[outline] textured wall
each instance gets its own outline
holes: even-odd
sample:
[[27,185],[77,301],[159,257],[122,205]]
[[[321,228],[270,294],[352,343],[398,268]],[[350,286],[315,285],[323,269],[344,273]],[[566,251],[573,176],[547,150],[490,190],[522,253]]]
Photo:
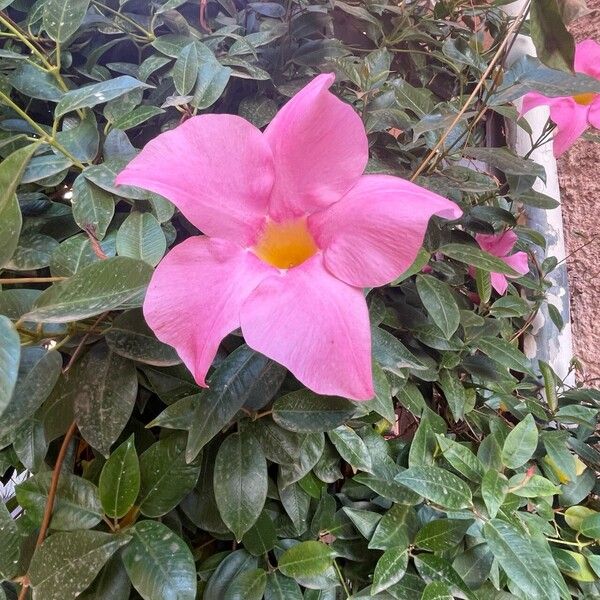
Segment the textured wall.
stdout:
[[[559,161],[559,173],[568,257],[567,261],[571,295],[571,304],[575,352],[584,367],[577,378],[600,388],[600,144],[579,140]],[[600,0],[588,0],[588,7],[593,11],[573,23],[571,29],[578,41],[589,38],[600,42]]]

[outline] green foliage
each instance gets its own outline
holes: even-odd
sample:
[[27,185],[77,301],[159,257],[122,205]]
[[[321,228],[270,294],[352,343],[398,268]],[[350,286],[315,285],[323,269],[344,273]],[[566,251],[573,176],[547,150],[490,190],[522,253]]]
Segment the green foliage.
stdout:
[[[0,511],[0,599],[16,597],[25,581],[34,600],[195,600],[452,599],[584,599],[600,597],[600,511],[595,474],[600,466],[595,433],[600,396],[596,391],[564,386],[548,364],[524,356],[522,340],[545,301],[551,262],[532,261],[532,272],[511,282],[507,295],[499,298],[491,287],[490,272],[517,275],[501,260],[479,249],[474,235],[514,229],[520,250],[543,254],[545,237],[525,226],[521,206],[552,209],[557,202],[531,187],[546,178],[543,167],[505,147],[489,148],[485,142],[485,117],[501,116],[528,130],[510,103],[530,90],[554,97],[600,91],[598,81],[571,72],[574,44],[561,19],[582,11],[578,3],[533,0],[529,27],[542,62],[529,56],[485,80],[483,91],[459,119],[457,114],[486,69],[512,22],[498,3],[436,2],[432,10],[422,3],[211,0],[127,0],[0,0],[0,451],[0,477],[30,473]],[[282,367],[246,346],[236,331],[225,339],[208,378],[209,388],[199,389],[173,349],[157,340],[139,309],[154,268],[171,246],[197,233],[166,199],[135,187],[114,185],[114,177],[148,140],[197,113],[237,113],[262,129],[291,95],[318,72],[336,71],[335,93],[360,113],[371,141],[368,171],[410,178],[448,129],[449,135],[416,182],[459,203],[465,215],[454,224],[433,219],[416,262],[390,286],[368,291],[376,398],[363,404],[306,390]],[[45,541],[35,544],[51,496],[52,512]],[[78,431],[73,442],[62,442],[74,421]],[[52,481],[59,455],[62,467],[55,490]],[[553,307],[552,320],[562,328],[562,316]]]

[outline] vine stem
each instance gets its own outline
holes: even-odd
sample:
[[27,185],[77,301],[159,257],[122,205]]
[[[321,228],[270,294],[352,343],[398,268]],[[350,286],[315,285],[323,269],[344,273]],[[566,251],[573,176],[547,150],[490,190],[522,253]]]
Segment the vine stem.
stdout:
[[53,282],[62,281],[69,278],[62,276],[54,276],[50,277],[40,277],[18,278],[0,278],[0,285],[16,284],[35,283],[49,283]]
[[[48,496],[46,503],[42,522],[35,546],[37,549],[43,542],[50,524],[60,476],[61,469],[65,459],[69,445],[77,429],[77,425],[74,421],[67,431],[64,438],[53,470]],[[22,583],[22,587],[19,595],[18,600],[25,600],[29,586],[29,581],[26,577]]]
[[499,46],[491,61],[463,106],[436,144],[426,156],[421,164],[411,177],[409,181],[413,182],[425,169],[431,160],[442,146],[449,135],[468,109],[473,101],[479,93],[488,77],[493,70],[503,54],[504,50],[512,39],[515,32],[521,25],[529,9],[529,1],[521,9],[514,21],[508,30],[505,37]]
[[92,4],[96,6],[99,9],[103,9],[115,16],[119,18],[128,23],[144,34],[146,40],[151,42],[157,39],[153,32],[147,30],[132,19],[120,12],[115,10],[108,6],[102,3],[97,0],[92,0]]
[[335,569],[339,579],[347,598],[351,598],[351,594],[348,588],[340,568],[335,559],[333,561],[333,565]]
[[0,98],[26,121],[30,124],[33,129],[40,135],[40,141],[47,143],[55,148],[71,161],[73,165],[83,171],[86,167],[79,160],[50,135],[24,111],[5,94],[0,91]]

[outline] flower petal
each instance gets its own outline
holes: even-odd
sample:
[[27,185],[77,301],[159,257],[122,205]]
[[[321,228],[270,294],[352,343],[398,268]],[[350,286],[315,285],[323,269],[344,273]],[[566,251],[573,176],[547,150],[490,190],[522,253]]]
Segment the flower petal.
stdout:
[[274,270],[263,263],[253,254],[228,241],[200,236],[195,236],[187,239],[170,251],[157,267],[150,283],[143,306],[144,315],[147,322],[160,340],[174,347],[183,361],[190,370],[199,385],[205,386],[205,377],[222,339],[240,326],[239,315],[241,305],[255,287]]
[[499,234],[493,234],[489,235],[485,234],[477,234],[475,237],[480,247],[485,251],[497,257],[504,257],[511,251],[518,239],[518,237],[514,231],[509,229]]
[[165,196],[179,208],[186,218],[207,235],[229,239],[244,244],[253,243],[255,234],[267,212],[268,200],[274,178],[272,154],[260,131],[242,118],[230,115],[209,114],[191,118],[175,129],[161,134],[147,144],[144,148],[117,177],[116,183],[137,186]]
[[589,107],[588,116],[588,123],[597,129],[600,129],[600,95]]
[[583,105],[579,105],[571,98],[561,98],[551,106],[550,112],[550,116],[557,126],[557,130],[554,135],[553,144],[554,156],[558,157],[571,147],[577,139],[588,127],[588,107]]
[[600,44],[590,38],[581,42],[576,45],[574,68],[576,72],[579,72],[587,74],[595,78],[600,79]]
[[310,217],[309,225],[319,247],[323,249],[325,266],[334,275],[349,284],[358,287],[373,287],[383,285],[395,279],[413,263],[422,244],[430,217],[435,214],[450,218],[459,218],[462,212],[456,204],[432,192],[398,177],[383,175],[364,175],[340,201],[327,209]]
[[503,295],[506,293],[508,286],[508,281],[505,275],[498,273],[491,273],[491,283],[494,290],[501,295]]
[[328,91],[334,80],[334,74],[324,74],[315,78],[284,105],[266,129],[264,134],[273,151],[275,163],[275,182],[271,198],[270,214],[274,219],[279,220],[301,216],[318,210],[335,202],[353,185],[363,172],[368,160],[368,142],[362,121],[353,108]]
[[359,400],[367,400],[374,396],[371,365],[371,338],[367,306],[362,290],[347,285],[328,273],[322,264],[322,256],[318,254],[298,267],[264,280],[250,295],[243,305],[241,312],[242,331],[249,346],[287,367],[302,383],[319,394],[336,395]]
[[550,98],[536,92],[531,92],[524,95],[523,98],[520,113],[521,116],[525,114],[534,108],[541,106],[552,106],[559,98]]
[[517,252],[511,255],[503,257],[503,261],[510,267],[520,275],[526,275],[529,271],[528,256],[526,252]]

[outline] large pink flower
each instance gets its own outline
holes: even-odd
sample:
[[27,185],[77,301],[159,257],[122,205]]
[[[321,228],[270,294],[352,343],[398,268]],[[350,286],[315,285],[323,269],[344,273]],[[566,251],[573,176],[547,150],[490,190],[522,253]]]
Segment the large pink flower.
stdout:
[[[499,258],[517,273],[523,275],[529,272],[528,259],[527,253],[520,251],[509,256],[518,238],[516,234],[511,230],[507,230],[500,234],[493,235],[477,234],[475,239],[483,250]],[[491,273],[491,286],[501,295],[505,294],[508,287],[508,281],[506,275],[499,273]]]
[[[583,93],[568,97],[546,97],[541,94],[532,92],[525,95],[523,99],[522,113],[524,114],[533,108],[542,105],[548,105],[550,109],[550,117],[557,127],[553,142],[554,155],[558,157],[571,147],[577,139],[590,126],[600,129],[600,94],[591,92]],[[592,40],[586,40],[576,45],[574,68],[576,72],[583,73],[600,80],[600,44]]]
[[139,186],[169,198],[205,235],[189,238],[170,251],[156,269],[144,302],[145,318],[160,340],[174,346],[201,386],[222,339],[241,325],[247,345],[286,366],[303,384],[317,392],[363,400],[374,396],[371,368],[371,338],[367,306],[362,288],[388,284],[412,264],[422,243],[427,224],[433,214],[457,219],[462,211],[451,201],[402,179],[384,175],[362,175],[368,159],[368,142],[362,122],[353,109],[328,91],[335,77],[328,73],[315,78],[281,109],[263,133],[240,117],[213,113],[196,117],[151,141],[117,177],[117,183]]

